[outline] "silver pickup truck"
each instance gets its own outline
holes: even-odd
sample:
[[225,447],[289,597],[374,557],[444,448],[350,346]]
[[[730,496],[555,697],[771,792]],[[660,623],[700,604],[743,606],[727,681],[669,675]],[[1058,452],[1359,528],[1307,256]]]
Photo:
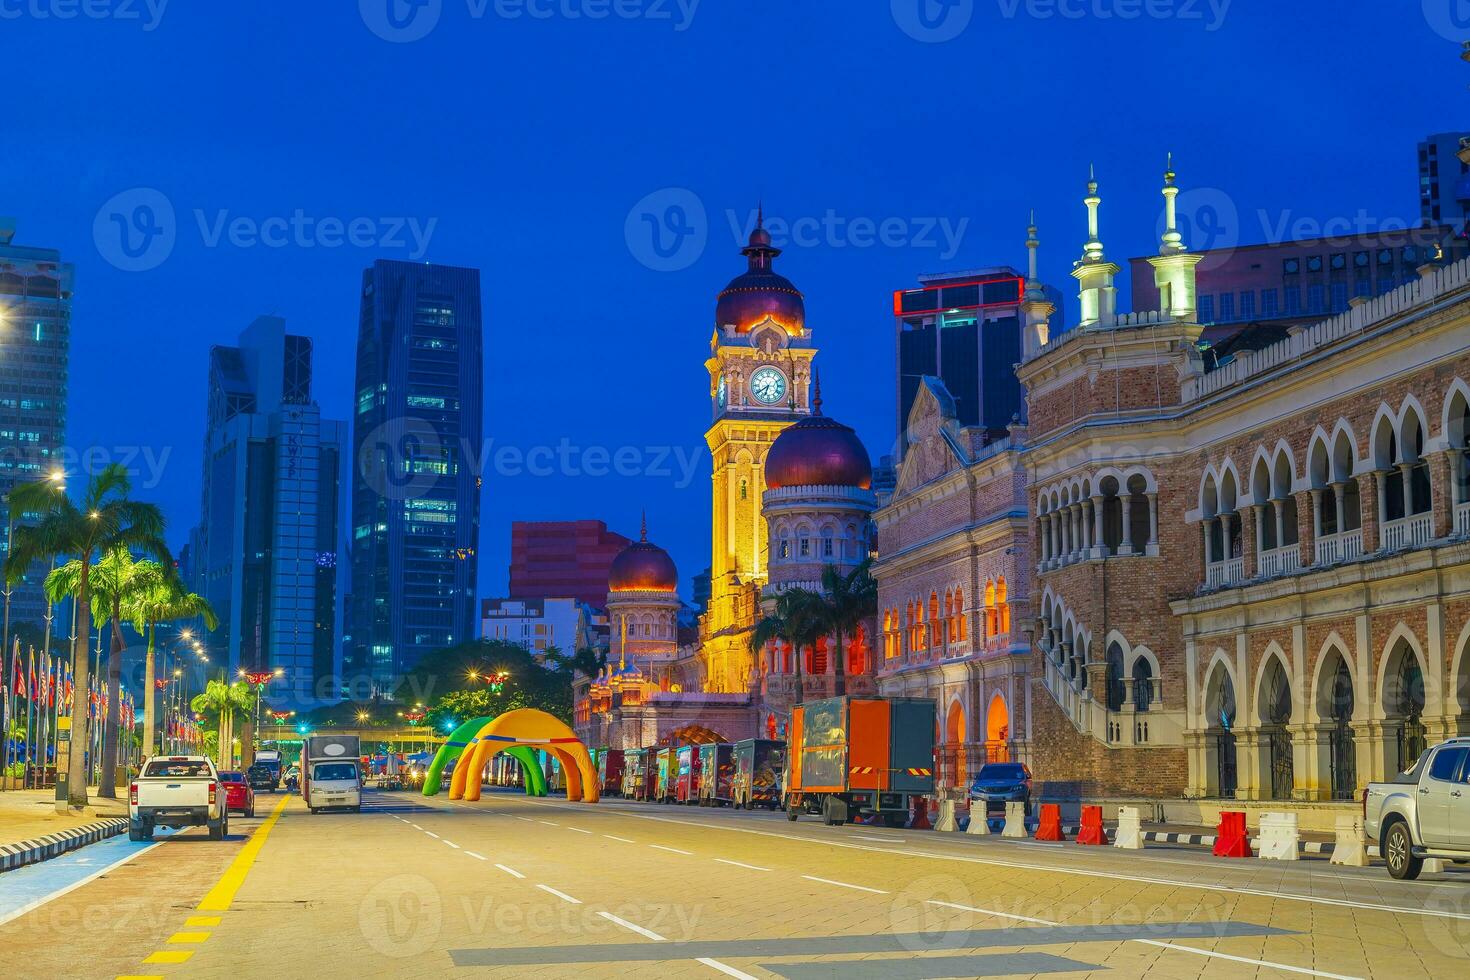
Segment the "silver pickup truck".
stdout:
[[210,839],[223,840],[229,831],[225,794],[213,762],[206,756],[155,756],[146,760],[139,775],[131,781],[129,789],[129,838],[134,841],[151,840],[156,826],[182,827],[203,825],[208,827]]
[[1392,878],[1408,881],[1419,876],[1424,858],[1438,858],[1462,863],[1470,860],[1470,737],[1456,737],[1425,751],[1413,767],[1393,782],[1371,782],[1365,790],[1363,820],[1366,837],[1379,842],[1380,850]]

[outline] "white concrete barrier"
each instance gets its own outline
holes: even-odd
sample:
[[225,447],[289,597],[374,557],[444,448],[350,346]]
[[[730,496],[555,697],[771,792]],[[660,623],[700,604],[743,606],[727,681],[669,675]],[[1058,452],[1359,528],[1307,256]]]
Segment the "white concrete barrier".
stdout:
[[1445,869],[1445,862],[1443,859],[1431,858],[1424,858],[1422,862],[1421,874],[1434,874],[1443,873]]
[[1297,813],[1273,813],[1267,812],[1260,815],[1260,830],[1257,845],[1257,855],[1260,859],[1294,861],[1299,860],[1299,845],[1300,839]]
[[970,811],[970,820],[966,830],[966,834],[979,835],[991,835],[988,819],[988,808],[984,801],[972,801]]
[[1025,824],[1025,804],[1021,802],[1007,802],[1004,827],[1001,836],[1005,838],[1024,838],[1028,836]]
[[958,830],[955,812],[956,805],[953,799],[941,799],[938,803],[938,816],[934,826],[935,831],[953,832]]
[[1358,867],[1369,866],[1366,841],[1361,814],[1343,814],[1337,816],[1335,821],[1336,839],[1330,858],[1330,864]]
[[1138,808],[1131,806],[1118,807],[1117,826],[1112,846],[1125,849],[1143,849],[1143,835],[1141,827],[1141,816]]

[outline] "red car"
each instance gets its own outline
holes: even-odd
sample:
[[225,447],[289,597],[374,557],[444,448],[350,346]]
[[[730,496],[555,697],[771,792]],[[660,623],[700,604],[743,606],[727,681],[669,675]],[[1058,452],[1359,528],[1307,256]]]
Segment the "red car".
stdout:
[[254,817],[254,792],[242,772],[219,772],[219,778],[225,790],[227,812],[239,812],[248,817]]

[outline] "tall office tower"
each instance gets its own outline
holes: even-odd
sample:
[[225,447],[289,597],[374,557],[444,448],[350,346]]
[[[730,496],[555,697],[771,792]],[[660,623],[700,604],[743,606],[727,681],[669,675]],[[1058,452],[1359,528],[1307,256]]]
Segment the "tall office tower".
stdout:
[[1425,226],[1450,225],[1457,237],[1467,238],[1467,225],[1470,221],[1470,163],[1463,162],[1459,154],[1465,141],[1470,140],[1470,133],[1456,132],[1431,135],[1418,145],[1419,198],[1421,209],[1421,223]]
[[[894,291],[894,309],[899,383],[897,387],[897,424],[899,453],[903,453],[908,416],[924,375],[941,377],[953,398],[961,425],[984,427],[993,438],[1003,438],[1014,416],[1025,420],[1025,400],[1013,367],[1021,361],[1023,275],[1007,265],[952,273],[920,275],[920,288]],[[1055,306],[1061,307],[1060,294],[1049,288]]]
[[633,541],[608,529],[604,522],[595,520],[571,521],[514,521],[511,527],[511,562],[509,572],[509,598],[516,599],[570,597],[597,608],[605,606],[608,575],[612,561]]
[[[13,219],[0,218],[0,535],[0,561],[8,554],[13,525],[27,523],[27,514],[10,514],[3,497],[17,484],[40,479],[58,470],[65,434],[73,265],[62,262],[58,250],[13,245]],[[41,587],[47,568],[35,567],[11,589],[8,604],[9,623],[43,625],[47,609]]]
[[352,668],[381,690],[431,652],[475,637],[477,557],[481,476],[474,465],[482,448],[482,345],[479,270],[395,261],[377,261],[362,277],[354,416],[351,555],[352,582],[348,612]]
[[346,437],[345,422],[323,420],[311,393],[313,347],[309,338],[288,334],[283,319],[264,315],[242,331],[237,347],[215,346],[210,353],[201,522],[192,534],[189,550],[190,575],[219,615],[219,628],[208,637],[212,657],[222,657],[229,671],[283,669],[284,687],[293,702],[304,704],[334,700],[340,695],[336,607],[341,457]]

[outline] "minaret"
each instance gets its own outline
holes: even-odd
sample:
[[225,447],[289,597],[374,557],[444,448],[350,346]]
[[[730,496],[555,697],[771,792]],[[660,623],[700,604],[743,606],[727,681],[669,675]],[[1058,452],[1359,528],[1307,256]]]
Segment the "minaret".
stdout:
[[1081,315],[1079,326],[1086,328],[1100,323],[1111,324],[1116,313],[1116,289],[1113,285],[1113,277],[1120,271],[1120,267],[1106,260],[1102,243],[1100,239],[1098,210],[1101,202],[1094,170],[1090,169],[1088,192],[1084,202],[1088,210],[1088,237],[1082,258],[1075,263],[1072,275],[1078,280]]
[[1178,230],[1176,199],[1179,191],[1170,153],[1166,166],[1162,191],[1165,201],[1165,229],[1162,236],[1159,256],[1148,258],[1154,269],[1155,284],[1160,292],[1160,312],[1176,320],[1194,320],[1197,306],[1196,265],[1203,259],[1202,255],[1189,253]]
[[1031,212],[1026,245],[1028,252],[1028,275],[1025,285],[1025,291],[1021,308],[1024,326],[1023,339],[1023,357],[1030,358],[1039,353],[1049,340],[1049,321],[1056,308],[1048,299],[1038,275],[1038,246],[1037,229],[1033,208]]

